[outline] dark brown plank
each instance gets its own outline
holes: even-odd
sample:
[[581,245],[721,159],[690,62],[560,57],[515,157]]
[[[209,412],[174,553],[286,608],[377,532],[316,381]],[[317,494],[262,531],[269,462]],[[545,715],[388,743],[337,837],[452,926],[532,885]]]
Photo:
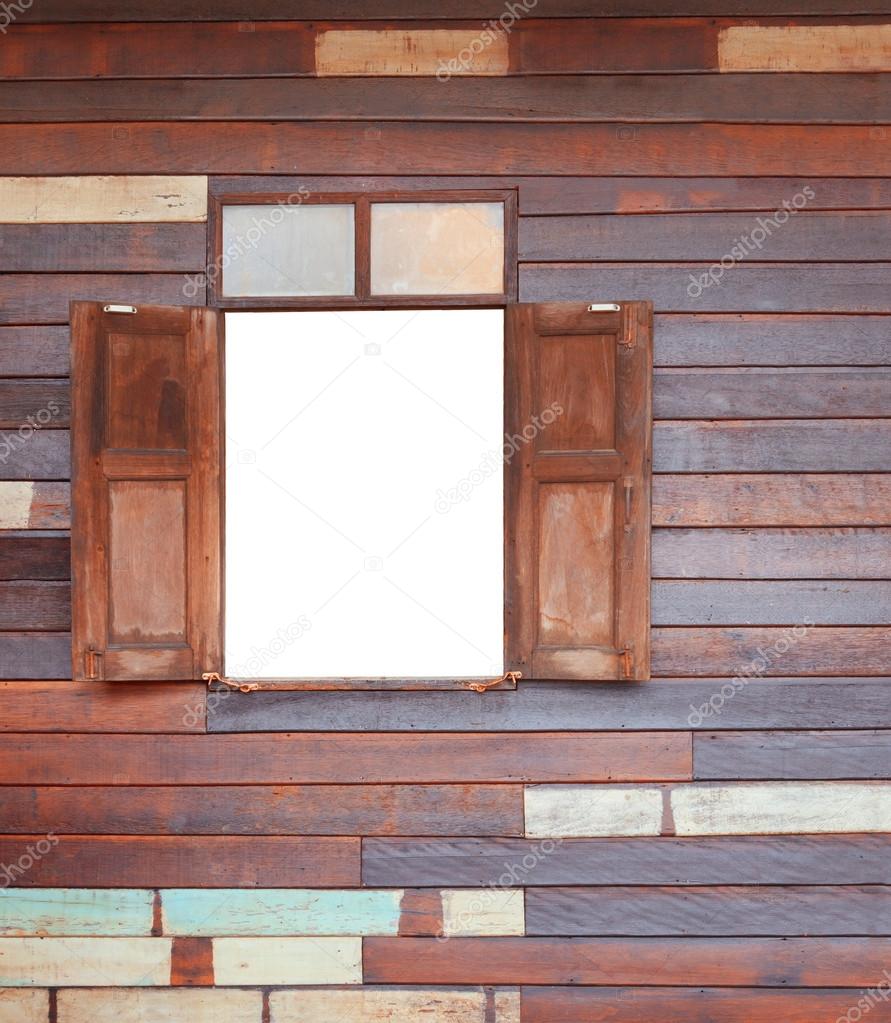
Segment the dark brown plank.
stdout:
[[[523,1023],[642,1023],[651,1023],[655,1018],[664,1023],[755,1023],[838,1023],[864,997],[861,989],[805,989],[786,990],[652,987],[639,988],[592,987],[531,987],[522,989]],[[878,999],[873,1005],[870,1019],[876,1023],[887,1023],[891,1018],[888,1004]]]
[[867,986],[881,976],[891,950],[891,938],[645,938],[636,940],[616,938],[451,938],[447,943],[431,938],[396,938],[368,937],[363,940],[363,980],[372,983],[566,984],[783,986]]
[[59,736],[12,734],[0,737],[0,775],[6,784],[74,785],[170,785],[198,781],[202,784],[277,784],[337,782],[343,784],[482,782],[578,782],[687,779],[691,777],[691,739],[687,735],[641,732],[624,735],[607,733],[477,734],[422,733],[409,735],[363,734],[320,735],[301,733],[266,736],[118,736],[111,738],[68,734]]
[[739,213],[643,214],[524,217],[520,220],[519,259],[526,262],[717,261],[739,252],[748,263],[768,261],[793,261],[828,262],[880,260],[891,259],[891,215],[887,212],[811,212],[807,207],[814,190],[806,185],[800,193],[787,192],[776,210],[759,214]]
[[685,887],[625,887],[585,888],[527,888],[525,898],[526,934],[545,936],[780,936],[885,935],[891,934],[891,888],[881,886]]
[[[590,263],[521,264],[520,273],[520,300],[525,302],[542,301],[599,301],[618,296],[626,300],[646,298],[654,302],[656,312],[751,312],[798,313],[811,312],[866,313],[886,312],[891,308],[887,288],[888,268],[878,263],[737,264],[720,275],[720,268],[704,264]],[[704,285],[712,272],[719,283]]]
[[214,986],[213,943],[211,937],[198,937],[176,936],[172,939],[171,954],[171,986]]
[[197,271],[203,269],[206,261],[206,226],[200,223],[138,224],[0,224],[0,272],[152,272]]
[[702,779],[811,779],[884,778],[891,776],[891,732],[871,730],[870,731],[699,733],[694,735],[695,777]]
[[[888,168],[884,149],[876,144],[874,129],[866,126],[822,126],[679,124],[637,125],[630,134],[624,125],[407,124],[371,121],[359,132],[350,123],[160,123],[118,122],[70,125],[5,125],[0,128],[0,174],[179,173],[225,174],[292,173],[296,163],[307,174],[429,173],[434,174],[525,174],[666,176],[798,176],[881,177]],[[624,298],[650,298],[651,294],[631,295],[625,286],[616,292]],[[597,266],[598,276],[608,271]]]
[[0,818],[7,833],[45,831],[74,834],[182,834],[307,835],[464,834],[513,835],[523,831],[523,791],[521,786],[371,786],[195,786],[175,787],[94,787],[77,790],[65,787],[25,788],[0,788]]
[[[363,843],[362,883],[369,886],[434,886],[485,887],[498,882],[509,886],[626,885],[787,885],[890,884],[891,878],[891,835],[861,835],[857,836],[797,836],[693,839],[689,838],[567,839],[549,846],[534,840],[454,839],[368,839]],[[528,855],[536,861],[528,870],[521,865]],[[508,876],[504,883],[498,880],[507,870]]]
[[38,379],[0,380],[0,428],[7,428],[15,431],[22,427],[56,428],[70,425],[70,391],[67,380],[52,378]]
[[697,530],[675,529],[654,531],[653,574],[655,578],[819,579],[882,579],[886,577],[891,550],[891,528],[871,529],[719,529]]
[[891,319],[885,316],[786,315],[739,314],[735,315],[663,315],[655,318],[655,362],[657,366],[761,366],[826,365],[858,366],[891,364]]
[[891,581],[774,581],[656,580],[652,588],[652,625],[793,625],[806,620],[818,625],[874,625],[891,624]]
[[0,629],[37,631],[70,630],[70,585],[66,582],[9,582],[0,584]]
[[66,535],[55,535],[38,532],[9,532],[0,534],[0,580],[66,580],[70,578],[70,538]]
[[[0,83],[0,110],[6,123],[40,123],[118,120],[137,121],[204,120],[346,120],[610,122],[864,123],[891,122],[891,88],[882,75],[838,74],[823,76],[820,89],[814,89],[812,76],[802,74],[640,75],[575,75],[562,73],[524,77],[452,78],[445,82],[432,78],[241,78],[132,80],[132,73],[123,79]],[[841,205],[851,209],[888,201],[888,184],[829,181],[752,183],[752,187],[665,181],[658,184],[669,203],[687,197],[687,209],[715,203],[723,190],[738,208],[774,209],[807,183],[817,193],[809,208]],[[592,180],[572,185],[579,203],[569,206],[565,194],[531,186],[547,212],[619,212],[618,195],[606,210],[600,207],[610,185]],[[602,37],[587,58],[616,60]],[[622,55],[623,68],[637,59],[655,62],[641,49]],[[623,189],[635,213],[633,194],[644,195],[643,188],[629,183]],[[660,59],[679,61],[676,53]],[[567,47],[554,50],[563,59]]]
[[769,368],[713,369],[664,369],[656,371],[654,379],[654,417],[665,419],[749,419],[774,418],[778,409],[787,418],[888,417],[891,413],[891,368],[874,367],[861,369],[842,367],[800,369]]
[[[16,885],[56,887],[325,887],[355,886],[359,881],[359,838],[201,836],[100,837],[64,836],[47,856],[37,857],[28,871],[16,880]],[[47,837],[43,834],[0,836],[0,862],[15,863],[31,844]]]
[[69,633],[58,633],[0,632],[0,677],[8,679],[66,679],[71,677],[71,638]]
[[663,473],[756,472],[886,472],[891,469],[891,419],[868,420],[828,419],[818,421],[796,420],[709,422],[702,421],[657,423],[654,429],[654,471]]
[[655,476],[653,483],[653,520],[655,526],[824,526],[891,525],[891,474],[756,474]]
[[824,676],[829,675],[872,676],[888,671],[891,645],[891,627],[807,627],[803,624],[790,628],[740,627],[730,628],[655,628],[652,637],[652,676],[751,675],[772,675]]
[[26,681],[0,682],[0,699],[3,709],[0,719],[0,730],[20,732],[102,732],[191,733],[204,731],[206,690],[203,683],[93,683]]
[[7,377],[63,377],[69,374],[69,337],[67,327],[60,326],[54,327],[38,327],[0,328],[0,376]]
[[176,305],[204,305],[204,288],[184,287],[192,279],[185,275],[169,274],[131,274],[106,275],[98,274],[15,274],[0,278],[0,323],[68,323],[69,304],[72,300],[114,302],[128,304]]
[[36,430],[23,424],[19,429],[0,432],[0,480],[68,480],[70,473],[70,440],[68,431],[60,429],[44,429]]

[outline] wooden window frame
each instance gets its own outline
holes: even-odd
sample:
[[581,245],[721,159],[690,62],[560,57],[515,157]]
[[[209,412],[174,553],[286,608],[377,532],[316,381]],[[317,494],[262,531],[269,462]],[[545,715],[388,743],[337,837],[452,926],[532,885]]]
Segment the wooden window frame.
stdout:
[[[226,206],[285,206],[295,192],[262,193],[258,192],[225,193],[210,196],[208,210],[207,305],[226,311],[245,311],[307,309],[321,310],[502,307],[518,300],[518,194],[516,189],[420,190],[328,192],[311,193],[301,199],[300,205],[353,205],[355,212],[355,294],[350,296],[226,296],[223,291],[223,273],[210,273],[213,268],[221,265],[223,241],[223,211]],[[371,205],[385,203],[502,203],[504,207],[504,251],[503,288],[502,292],[487,294],[373,295],[370,290],[371,226]]]

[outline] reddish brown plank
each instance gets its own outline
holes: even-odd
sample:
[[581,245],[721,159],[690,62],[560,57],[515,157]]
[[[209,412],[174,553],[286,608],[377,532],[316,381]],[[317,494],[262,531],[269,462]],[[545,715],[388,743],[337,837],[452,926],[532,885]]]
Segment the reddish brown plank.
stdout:
[[196,780],[205,785],[322,783],[334,781],[344,784],[477,782],[669,780],[691,778],[691,740],[689,735],[662,733],[476,733],[421,733],[398,735],[360,733],[329,735],[293,732],[275,735],[164,736],[118,736],[114,738],[80,735],[8,735],[0,737],[0,775],[7,784],[73,785],[181,784]]
[[170,982],[172,986],[214,986],[213,946],[212,939],[208,937],[197,937],[175,936],[172,941],[171,958],[171,975]]
[[[350,838],[228,836],[220,837],[172,836],[136,837],[104,836],[62,836],[49,854],[38,858],[15,883],[24,886],[71,887],[338,887],[359,885],[360,839]],[[0,863],[13,864],[32,846],[47,836],[43,834],[0,836]]]
[[66,580],[70,578],[70,539],[67,535],[42,532],[10,531],[0,534],[0,580]]
[[55,830],[59,834],[162,834],[325,835],[517,835],[523,832],[523,791],[521,786],[368,786],[228,786],[206,787],[197,785],[178,787],[95,787],[78,790],[62,787],[0,789],[0,820],[7,833]]
[[406,983],[659,985],[810,986],[857,986],[874,984],[886,966],[891,949],[890,938],[636,938],[525,938],[451,939],[445,943],[432,938],[365,938],[364,943],[364,980],[369,983]]

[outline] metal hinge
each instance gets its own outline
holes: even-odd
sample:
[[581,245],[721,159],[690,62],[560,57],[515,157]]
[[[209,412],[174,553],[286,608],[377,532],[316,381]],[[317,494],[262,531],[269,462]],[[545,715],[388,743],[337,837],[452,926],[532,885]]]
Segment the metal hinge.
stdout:
[[85,673],[88,680],[96,680],[100,678],[99,669],[99,660],[102,656],[102,652],[91,647],[85,651],[84,657],[85,661]]
[[115,313],[136,314],[138,311],[137,307],[128,305],[123,305],[109,304],[103,306],[103,312],[108,313]]
[[632,648],[625,647],[622,651],[621,655],[622,671],[622,676],[623,680],[629,680],[633,678],[634,674],[634,660]]

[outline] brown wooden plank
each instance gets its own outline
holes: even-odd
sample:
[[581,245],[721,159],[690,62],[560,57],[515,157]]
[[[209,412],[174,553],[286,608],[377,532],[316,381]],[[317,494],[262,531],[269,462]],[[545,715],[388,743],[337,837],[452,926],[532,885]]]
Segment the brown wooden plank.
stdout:
[[891,469],[891,419],[870,420],[826,419],[817,421],[793,420],[709,422],[705,421],[673,421],[657,423],[654,429],[654,471],[663,473],[758,472],[853,472],[868,471],[886,472]]
[[880,177],[887,171],[887,159],[870,126],[843,126],[672,124],[638,125],[629,130],[623,125],[440,124],[371,122],[358,134],[351,123],[227,123],[223,124],[111,122],[73,125],[5,125],[0,128],[0,174],[196,173],[233,174],[292,172],[296,162],[306,174],[361,174],[380,173],[497,174],[758,176],[762,175]]
[[589,888],[527,888],[525,896],[526,934],[536,936],[779,936],[888,935],[891,928],[888,917],[891,906],[891,888],[880,886],[807,886],[637,887],[620,886]]
[[78,790],[62,787],[0,789],[0,818],[7,833],[52,830],[60,834],[165,834],[173,830],[182,834],[306,835],[463,834],[516,835],[523,831],[522,786],[424,786],[194,786],[175,787],[92,787]]
[[0,677],[8,679],[66,679],[71,677],[71,639],[69,633],[57,632],[0,632]]
[[575,301],[612,296],[653,301],[657,312],[871,313],[888,312],[887,267],[878,263],[738,263],[722,273],[718,264],[586,263],[521,264],[519,277],[521,301]]
[[0,738],[0,774],[6,784],[75,785],[171,785],[198,780],[203,784],[277,784],[338,782],[344,784],[479,782],[669,780],[691,778],[691,745],[690,736],[641,732],[625,735],[606,733],[548,733],[503,735],[494,732],[465,735],[458,733],[417,733],[409,735],[292,733],[267,736],[164,737],[118,736],[113,739],[79,735],[7,735]]
[[654,676],[680,676],[758,674],[766,675],[875,675],[888,671],[891,627],[805,627],[799,625],[794,628],[745,627],[701,628],[653,628],[652,645],[653,651],[652,668]]
[[29,481],[0,481],[0,530],[45,530],[68,529],[70,525],[70,487],[64,483],[37,483]]
[[653,578],[825,579],[882,579],[886,577],[891,547],[891,529],[775,529],[761,529],[655,530],[653,547]]
[[528,262],[568,261],[643,262],[696,261],[717,262],[738,252],[749,263],[768,261],[833,262],[891,259],[891,215],[887,212],[812,212],[807,208],[815,189],[806,184],[799,193],[787,192],[774,210],[761,213],[693,213],[545,216],[525,216],[520,220],[519,259]]
[[655,476],[653,483],[653,520],[655,526],[697,526],[710,527],[733,526],[826,526],[891,525],[891,474],[827,474],[756,474]]
[[891,732],[870,730],[866,731],[751,732],[736,733],[699,732],[694,735],[695,776],[699,779],[724,780],[886,778],[891,776]]
[[203,269],[206,261],[206,226],[199,223],[165,224],[0,224],[0,272],[153,272],[195,271]]
[[[28,871],[16,879],[16,885],[58,887],[208,887],[327,887],[356,886],[359,882],[359,838],[294,837],[178,836],[127,837],[105,836],[64,836],[49,855],[37,858]],[[0,836],[0,863],[16,863],[29,845],[47,837],[43,834]]]
[[[609,122],[864,123],[891,122],[891,88],[879,75],[828,75],[817,91],[808,75],[590,75],[561,74],[523,77],[452,77],[448,83],[427,79],[370,78],[354,79],[273,78],[157,79],[135,82],[131,78],[88,81],[0,82],[0,108],[7,123],[41,123],[116,120],[138,121],[203,120],[348,120]],[[721,208],[722,197],[728,209],[775,209],[807,183],[817,194],[808,209],[824,206],[865,207],[888,201],[888,182],[832,181],[692,182],[664,180],[652,183],[648,199],[644,185],[580,179],[571,184],[571,196],[530,183],[546,213],[649,212],[660,191],[666,208]],[[602,39],[591,51],[600,59],[611,59]],[[460,47],[447,54],[447,64]]]
[[[772,1023],[779,1019],[789,1023],[838,1023],[864,997],[862,989],[811,989],[779,990],[652,987],[638,988],[594,987],[531,987],[522,989],[523,1023],[621,1023],[649,1023],[657,1017],[661,1023]],[[879,999],[872,1003],[871,1019],[876,1023],[886,1023],[891,1017],[887,1003]]]
[[172,941],[171,958],[171,973],[170,982],[172,986],[214,986],[213,942],[210,937],[201,937],[175,936]]
[[803,71],[810,72],[887,71],[891,66],[891,26],[862,24],[853,25],[819,24],[813,25],[738,25],[723,27],[718,35],[719,66],[722,71]]
[[15,274],[0,278],[0,323],[68,323],[69,303],[74,300],[131,304],[172,305],[199,305],[204,303],[204,288],[195,291],[185,286],[190,279],[183,275],[171,274]]
[[35,379],[24,379],[14,380],[0,380],[0,428],[8,428],[14,431],[28,424],[45,428],[56,428],[70,425],[70,391],[67,380],[53,378]]
[[0,699],[4,708],[0,720],[0,730],[22,732],[104,732],[191,733],[204,731],[206,691],[203,683],[122,683],[118,684],[30,681],[0,682]]
[[0,535],[0,580],[66,580],[70,578],[70,540],[68,536],[39,533],[13,532]]
[[9,582],[0,584],[0,629],[37,631],[70,630],[70,585],[66,582]]
[[868,986],[881,976],[891,949],[891,938],[646,938],[632,939],[610,938],[451,938],[447,943],[431,938],[394,938],[370,937],[363,940],[364,980],[371,983],[572,984],[665,985],[804,986]]
[[63,377],[69,374],[69,339],[67,327],[34,327],[0,328],[0,376],[5,377]]
[[8,430],[0,434],[0,480],[67,480],[70,475],[70,440],[68,431],[61,429],[36,430],[24,424],[17,430]]

